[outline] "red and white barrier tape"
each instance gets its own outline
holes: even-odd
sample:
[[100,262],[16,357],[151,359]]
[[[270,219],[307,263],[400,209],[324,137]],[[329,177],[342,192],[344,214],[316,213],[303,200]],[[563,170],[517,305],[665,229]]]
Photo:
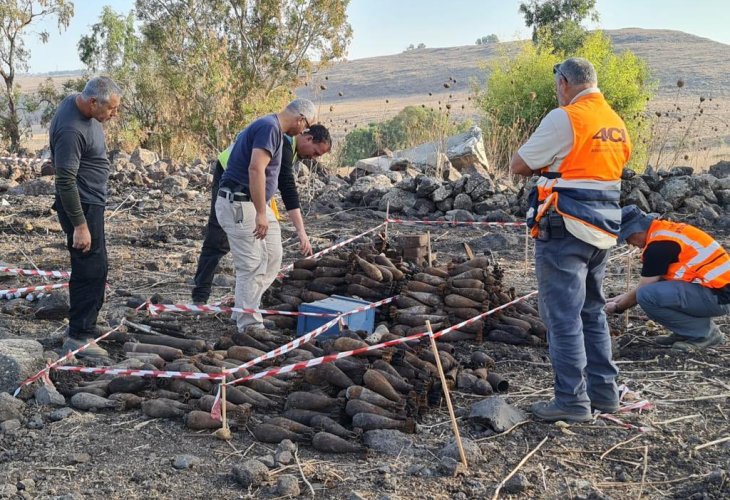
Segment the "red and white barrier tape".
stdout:
[[[309,259],[317,259],[322,256],[346,245],[368,234],[378,230],[385,226],[388,222],[386,221],[366,231],[346,240],[336,244],[312,255]],[[293,263],[281,268],[279,277],[283,277],[283,273],[287,272],[293,269],[294,265]]]
[[17,397],[23,387],[32,383],[44,376],[52,369],[56,368],[63,362],[69,359],[90,346],[99,342],[119,329],[123,323],[102,335],[83,345],[74,351],[70,351],[56,361],[48,365],[37,373],[21,383],[14,393],[14,396]]
[[0,161],[15,161],[21,163],[43,163],[50,162],[50,159],[34,158],[17,157],[9,156],[10,157],[4,156],[0,156]]
[[30,276],[41,276],[57,278],[66,278],[70,277],[71,273],[66,271],[50,271],[34,270],[14,268],[0,266],[0,273],[6,273]]
[[447,225],[451,224],[456,225],[472,225],[493,226],[522,227],[526,226],[526,222],[498,222],[476,221],[464,221],[434,220],[418,219],[414,220],[396,219],[386,219],[386,223],[402,224],[407,225],[423,224],[438,225],[442,224]]
[[37,286],[18,288],[4,290],[0,290],[0,298],[12,295],[17,295],[19,296],[23,294],[28,293],[39,291],[47,291],[55,289],[66,288],[69,286],[69,283],[57,283],[55,284]]
[[202,305],[186,304],[147,304],[146,306],[150,313],[155,314],[162,312],[189,312],[212,313],[231,313],[235,312],[239,313],[252,314],[257,313],[265,315],[299,316],[316,317],[326,317],[333,318],[355,314],[393,301],[395,297],[391,297],[386,299],[342,313],[322,313],[257,309]]
[[162,378],[172,378],[192,380],[224,380],[227,374],[223,373],[214,373],[212,374],[200,372],[165,371],[155,370],[124,369],[118,368],[70,366],[55,366],[52,370],[92,374],[99,375],[107,374],[123,376],[151,377]]
[[[274,368],[234,380],[225,384],[228,385],[234,385],[251,380],[273,376],[278,374],[292,372],[319,365],[328,363],[340,359],[388,347],[415,340],[428,335],[428,332],[423,332],[374,345],[357,349],[324,356],[306,361],[280,367]],[[450,332],[458,329],[475,322],[498,311],[525,300],[537,294],[537,290],[533,292],[486,312],[440,331],[434,334],[434,338],[438,338]]]

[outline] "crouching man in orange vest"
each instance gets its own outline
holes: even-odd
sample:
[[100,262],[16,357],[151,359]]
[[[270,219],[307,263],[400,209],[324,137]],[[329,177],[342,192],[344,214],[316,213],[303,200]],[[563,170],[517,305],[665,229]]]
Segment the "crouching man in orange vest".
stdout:
[[691,225],[652,218],[633,205],[622,208],[622,221],[620,238],[629,244],[643,249],[641,278],[636,288],[609,301],[605,308],[608,313],[620,313],[638,303],[650,318],[670,330],[672,334],[656,337],[656,343],[680,351],[689,352],[725,343],[725,336],[711,318],[730,314],[730,257],[725,249],[708,234]]
[[583,58],[570,58],[553,68],[559,107],[547,114],[533,134],[511,159],[511,171],[524,176],[539,175],[537,185],[531,194],[527,222],[537,240],[535,253],[540,313],[548,328],[549,351],[555,379],[553,400],[535,403],[532,408],[533,417],[547,421],[589,421],[592,417],[591,408],[610,413],[619,407],[616,379],[618,370],[612,359],[611,340],[604,310],[605,301],[602,286],[609,249],[616,244],[621,220],[620,199],[621,173],[630,156],[631,146],[624,122],[607,102],[597,86],[597,75],[592,64]]

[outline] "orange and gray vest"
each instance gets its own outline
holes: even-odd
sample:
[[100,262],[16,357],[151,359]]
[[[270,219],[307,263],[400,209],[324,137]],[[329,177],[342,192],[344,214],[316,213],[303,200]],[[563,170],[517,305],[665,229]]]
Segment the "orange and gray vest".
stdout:
[[622,169],[629,159],[631,150],[630,140],[624,122],[610,106],[599,91],[581,96],[575,102],[562,108],[567,114],[573,130],[573,145],[569,154],[557,167],[549,166],[542,169],[536,186],[531,194],[527,222],[532,229],[533,238],[537,236],[537,222],[552,208],[566,218],[575,220],[589,227],[614,237],[618,236],[621,220],[620,201],[621,177]]
[[691,225],[661,220],[654,220],[647,231],[646,246],[656,241],[669,241],[677,243],[681,249],[676,263],[672,263],[663,277],[666,280],[679,280],[699,284],[710,289],[721,289],[730,284],[730,257],[725,249],[709,235],[703,231]]

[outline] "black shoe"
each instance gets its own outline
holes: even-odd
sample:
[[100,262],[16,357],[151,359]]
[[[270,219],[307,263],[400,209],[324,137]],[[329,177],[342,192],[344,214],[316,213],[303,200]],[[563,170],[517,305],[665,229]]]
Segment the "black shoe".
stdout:
[[[110,355],[107,351],[96,344],[91,344],[85,349],[75,355],[78,358],[90,357],[95,358],[107,357]],[[77,349],[93,340],[91,337],[82,339],[73,337],[67,337],[62,347],[63,352],[66,353]]]
[[687,338],[675,333],[670,333],[672,334],[659,336],[654,339],[654,343],[661,346],[672,346],[674,343],[687,340]]
[[596,409],[602,413],[615,413],[620,407],[620,403],[617,401],[611,402],[591,401],[591,409],[595,411]]
[[701,350],[710,347],[723,344],[725,341],[725,337],[717,325],[713,325],[713,327],[708,335],[705,337],[694,339],[686,339],[682,341],[676,342],[672,345],[672,350],[675,350],[685,352],[691,352]]
[[589,410],[580,413],[576,412],[571,412],[560,409],[557,405],[554,399],[549,401],[540,401],[532,405],[531,410],[534,417],[540,420],[550,422],[560,421],[575,422],[587,422],[593,419]]

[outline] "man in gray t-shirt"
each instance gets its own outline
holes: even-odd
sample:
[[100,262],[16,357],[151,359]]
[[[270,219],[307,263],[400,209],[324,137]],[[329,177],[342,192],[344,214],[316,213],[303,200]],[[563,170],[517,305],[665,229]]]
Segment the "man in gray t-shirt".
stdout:
[[[69,284],[70,300],[68,338],[64,345],[64,350],[74,350],[99,335],[96,326],[98,313],[103,303],[108,266],[104,230],[104,211],[106,203],[109,166],[102,123],[116,117],[121,98],[121,90],[109,77],[95,77],[87,83],[82,93],[68,96],[60,104],[52,120],[49,130],[51,159],[56,171],[56,198],[53,208],[57,210],[60,223],[67,237],[67,245],[71,258],[71,276]],[[79,356],[107,356],[106,351],[95,344],[80,352]]]

